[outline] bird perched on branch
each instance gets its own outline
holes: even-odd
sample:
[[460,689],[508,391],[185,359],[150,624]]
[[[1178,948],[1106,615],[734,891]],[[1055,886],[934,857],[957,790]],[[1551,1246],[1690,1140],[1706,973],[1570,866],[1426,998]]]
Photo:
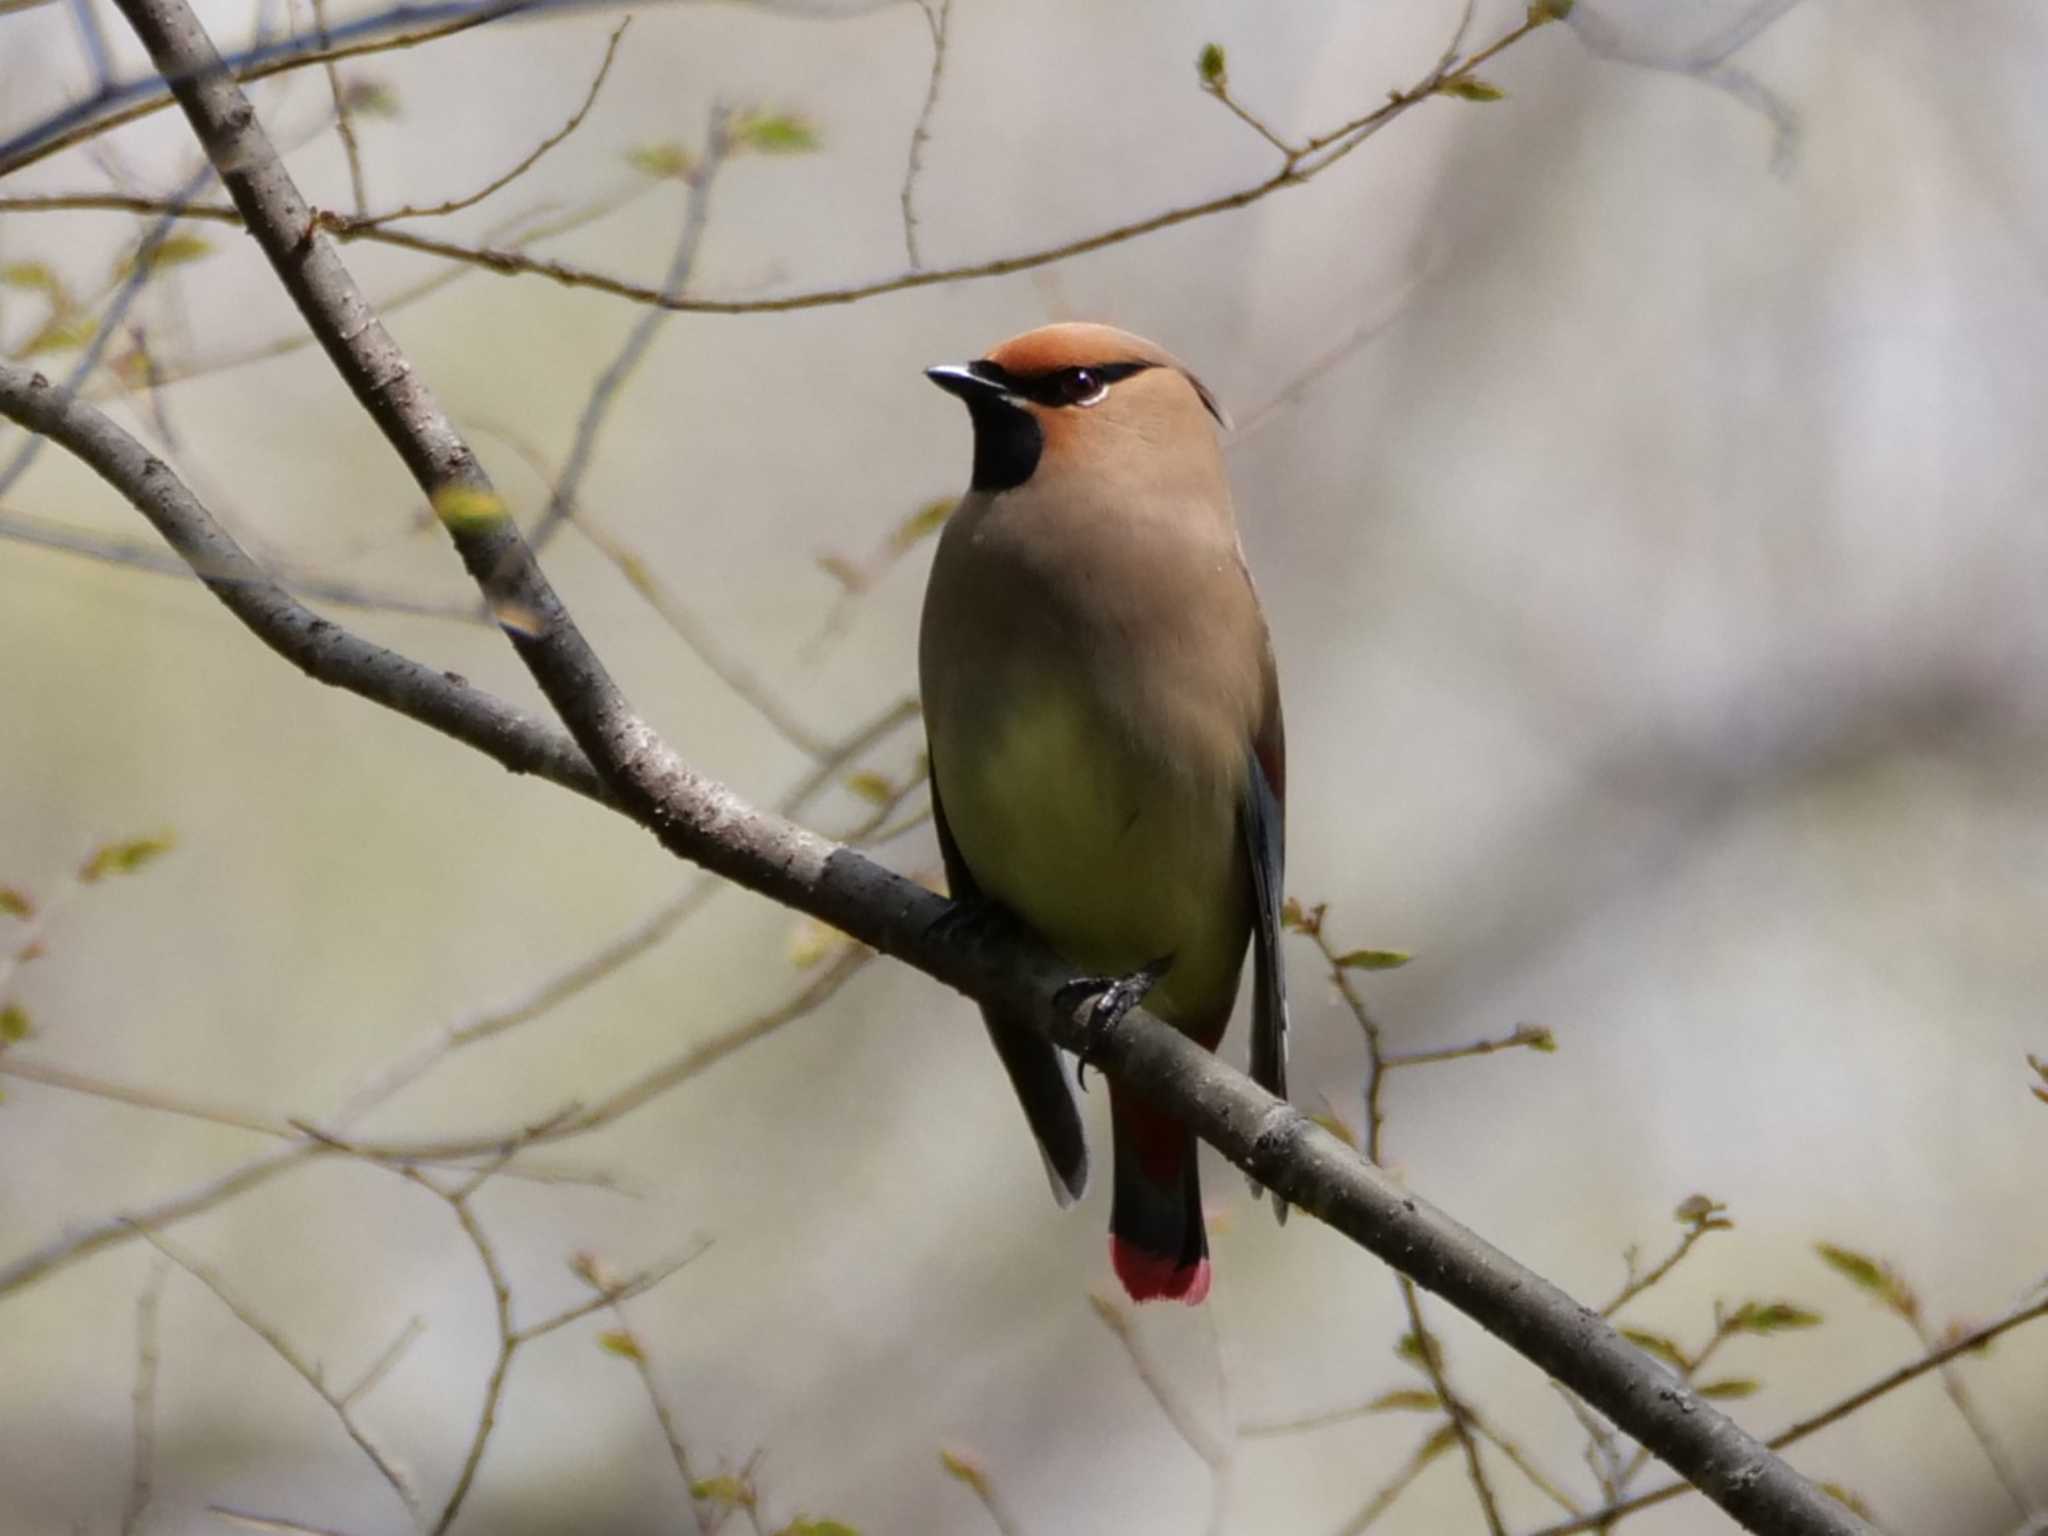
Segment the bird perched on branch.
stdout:
[[[920,670],[937,829],[954,899],[997,904],[1024,921],[1072,965],[1107,982],[1098,1021],[1137,1002],[1213,1051],[1231,1016],[1249,940],[1254,958],[1252,1076],[1284,1098],[1286,1009],[1279,945],[1283,858],[1284,747],[1280,701],[1268,632],[1241,550],[1217,432],[1224,418],[1204,385],[1156,344],[1103,325],[1059,323],[1009,339],[978,361],[928,368],[928,378],[966,403],[975,435],[971,486],[940,537],[922,614]],[[1131,1089],[1110,1084],[1116,1174],[1110,1223],[1112,1264],[1132,1299],[1204,1300],[1211,1281],[1192,1132]],[[1090,1163],[1065,1056],[1024,1021],[991,1006],[983,1014],[1064,1206],[1084,1192]]]

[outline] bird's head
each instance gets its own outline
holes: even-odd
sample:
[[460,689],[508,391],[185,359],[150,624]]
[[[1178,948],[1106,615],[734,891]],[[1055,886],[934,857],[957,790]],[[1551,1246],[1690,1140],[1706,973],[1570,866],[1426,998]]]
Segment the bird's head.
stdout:
[[1192,453],[1206,459],[1216,453],[1213,424],[1228,424],[1209,391],[1165,350],[1129,332],[1098,324],[1062,323],[1033,330],[1007,340],[976,361],[927,368],[928,379],[966,402],[976,436],[972,489],[989,493],[1021,487],[1044,467],[1067,467],[1149,453]]

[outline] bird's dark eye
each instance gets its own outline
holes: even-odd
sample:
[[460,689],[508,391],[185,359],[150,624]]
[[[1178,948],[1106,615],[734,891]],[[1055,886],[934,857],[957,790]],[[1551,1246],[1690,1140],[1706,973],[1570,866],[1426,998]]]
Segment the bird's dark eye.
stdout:
[[1074,368],[1061,371],[1057,380],[1057,396],[1061,404],[1083,406],[1095,405],[1107,395],[1108,382],[1099,371],[1087,368]]

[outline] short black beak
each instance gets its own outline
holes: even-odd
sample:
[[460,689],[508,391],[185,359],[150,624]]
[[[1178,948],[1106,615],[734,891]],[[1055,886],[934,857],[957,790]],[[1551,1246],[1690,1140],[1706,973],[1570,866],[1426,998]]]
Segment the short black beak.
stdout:
[[935,365],[924,370],[926,377],[937,386],[971,404],[979,402],[991,403],[1014,398],[1007,382],[979,371],[989,365],[971,363]]

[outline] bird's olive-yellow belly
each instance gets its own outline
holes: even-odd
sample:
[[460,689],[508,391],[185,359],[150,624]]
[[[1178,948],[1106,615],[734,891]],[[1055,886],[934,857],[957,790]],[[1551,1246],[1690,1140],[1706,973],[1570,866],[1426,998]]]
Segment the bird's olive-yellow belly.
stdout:
[[1152,995],[1151,1006],[1164,1017],[1216,1022],[1232,1003],[1249,932],[1250,908],[1233,785],[1197,781],[1165,754],[1135,750],[1082,701],[1049,687],[982,721],[976,739],[950,739],[942,721],[934,721],[934,766],[951,833],[982,891],[1023,917],[1075,966],[1100,974],[1123,974],[1170,955],[1174,966]]

